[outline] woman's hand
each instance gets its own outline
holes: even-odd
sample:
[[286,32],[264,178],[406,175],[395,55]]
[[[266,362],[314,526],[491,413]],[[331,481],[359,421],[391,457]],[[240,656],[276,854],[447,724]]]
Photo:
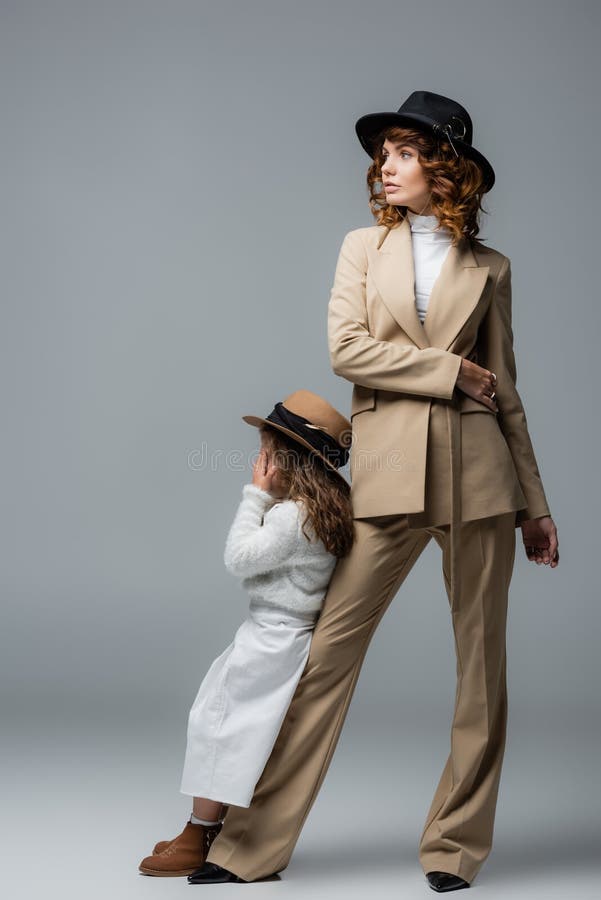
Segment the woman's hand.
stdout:
[[526,520],[521,523],[523,541],[527,557],[531,561],[548,564],[554,569],[559,563],[558,538],[555,524],[550,516],[543,516],[538,518]]
[[277,493],[275,482],[277,475],[277,466],[270,462],[270,458],[267,450],[263,447],[260,451],[255,462],[253,469],[253,476],[252,483],[275,497]]
[[496,375],[488,370],[465,358],[463,358],[457,379],[454,385],[469,396],[487,406],[495,412],[499,412],[495,399],[491,400],[490,395],[495,391],[496,379]]

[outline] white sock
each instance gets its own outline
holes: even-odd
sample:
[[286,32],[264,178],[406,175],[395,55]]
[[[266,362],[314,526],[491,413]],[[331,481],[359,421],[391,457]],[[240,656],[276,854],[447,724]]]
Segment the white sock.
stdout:
[[214,821],[206,820],[197,817],[192,813],[190,817],[190,821],[194,824],[201,824],[209,826],[213,826],[217,824],[222,820],[219,819]]

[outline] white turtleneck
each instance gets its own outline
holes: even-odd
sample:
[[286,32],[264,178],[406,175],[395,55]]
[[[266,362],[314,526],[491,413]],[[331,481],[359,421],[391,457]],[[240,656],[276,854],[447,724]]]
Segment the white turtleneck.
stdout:
[[439,221],[435,215],[418,215],[407,208],[407,216],[410,226],[412,242],[415,277],[415,295],[416,309],[421,322],[424,322],[432,287],[437,278],[452,241],[451,230],[444,226],[436,231]]

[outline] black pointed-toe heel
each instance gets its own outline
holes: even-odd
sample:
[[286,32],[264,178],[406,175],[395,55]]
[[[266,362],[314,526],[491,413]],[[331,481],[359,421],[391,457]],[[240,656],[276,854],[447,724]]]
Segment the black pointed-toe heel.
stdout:
[[217,864],[212,862],[206,862],[199,868],[187,876],[187,880],[191,884],[216,883],[231,882],[242,882],[246,883],[245,880]]
[[430,886],[434,890],[440,892],[448,891],[465,888],[469,888],[469,883],[455,874],[438,871],[430,871],[426,876]]

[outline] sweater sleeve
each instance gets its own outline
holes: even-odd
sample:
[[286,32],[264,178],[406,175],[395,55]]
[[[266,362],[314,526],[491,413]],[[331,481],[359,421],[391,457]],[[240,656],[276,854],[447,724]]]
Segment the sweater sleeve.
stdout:
[[298,528],[299,518],[297,504],[291,502],[275,503],[272,496],[254,484],[250,483],[243,486],[243,497],[227,536],[224,554],[224,562],[227,569],[233,575],[247,577],[267,572],[286,562],[298,544]]

